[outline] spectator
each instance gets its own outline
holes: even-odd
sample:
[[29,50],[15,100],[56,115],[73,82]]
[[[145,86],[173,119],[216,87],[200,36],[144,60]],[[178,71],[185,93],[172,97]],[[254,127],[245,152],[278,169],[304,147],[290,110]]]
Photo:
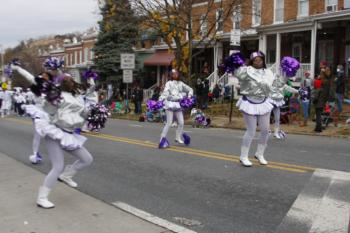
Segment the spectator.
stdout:
[[213,90],[213,93],[214,103],[218,103],[220,99],[221,92],[220,88],[218,84],[215,84],[215,86]]
[[329,97],[331,89],[332,75],[331,70],[327,63],[328,62],[323,61],[320,65],[320,71],[321,69],[320,76],[320,84],[321,84],[318,92],[315,93],[317,93],[314,97],[315,110],[316,114],[316,125],[314,131],[319,133],[322,132],[322,122],[321,115],[323,110],[326,103],[329,99]]
[[202,108],[203,104],[203,83],[199,77],[197,80],[196,86],[195,84],[195,88],[197,99],[197,108]]
[[289,104],[290,118],[290,123],[292,124],[298,122],[298,117],[300,106],[300,104],[296,93],[294,93],[289,100]]
[[307,126],[307,122],[309,117],[309,107],[311,94],[311,90],[309,86],[307,86],[307,80],[305,79],[301,84],[301,86],[299,90],[299,94],[301,102],[303,113],[303,123],[300,124],[300,127],[304,127]]
[[345,90],[344,70],[344,69],[342,65],[338,65],[337,67],[337,71],[335,81],[334,79],[335,85],[335,90],[337,107],[335,112],[333,113],[334,123],[336,127],[337,125],[337,124],[340,119],[340,114],[341,114],[343,110],[343,105],[342,107]]
[[203,87],[203,91],[202,95],[203,101],[202,109],[206,109],[208,107],[209,97],[209,82],[210,81],[206,80],[205,79]]
[[135,107],[135,114],[139,114],[142,113],[142,107],[143,95],[143,91],[138,85],[135,90],[134,88],[133,99]]

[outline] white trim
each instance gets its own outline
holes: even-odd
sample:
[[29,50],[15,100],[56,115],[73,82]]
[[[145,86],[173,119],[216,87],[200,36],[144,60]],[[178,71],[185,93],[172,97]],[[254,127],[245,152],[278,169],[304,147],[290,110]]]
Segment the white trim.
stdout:
[[192,6],[193,8],[202,6],[206,6],[208,3],[206,0],[205,2],[192,4]]
[[136,208],[125,203],[121,202],[115,202],[110,204],[124,211],[140,218],[144,220],[152,223],[177,233],[195,233],[197,232],[188,229],[181,226],[160,218],[144,211]]

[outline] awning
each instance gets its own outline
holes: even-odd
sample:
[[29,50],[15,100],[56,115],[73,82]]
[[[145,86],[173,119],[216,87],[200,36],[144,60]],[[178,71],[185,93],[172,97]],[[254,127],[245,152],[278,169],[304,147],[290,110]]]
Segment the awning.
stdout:
[[167,51],[157,51],[152,55],[146,59],[145,58],[144,65],[145,66],[169,66],[174,59],[176,57],[172,54],[174,53],[170,53]]

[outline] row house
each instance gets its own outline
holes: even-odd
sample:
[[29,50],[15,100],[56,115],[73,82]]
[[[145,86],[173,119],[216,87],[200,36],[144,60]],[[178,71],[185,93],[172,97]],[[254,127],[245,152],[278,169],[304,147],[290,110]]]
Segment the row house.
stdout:
[[47,53],[41,54],[39,57],[41,63],[48,57],[57,57],[65,61],[65,71],[71,74],[76,81],[80,81],[80,74],[85,70],[92,66],[93,66],[94,53],[93,50],[94,45],[97,39],[97,29],[88,33],[85,33],[82,37],[80,42],[74,37],[72,41],[69,39],[65,39],[62,47],[57,47],[56,49],[52,49]]
[[[269,66],[278,72],[279,62],[283,56],[292,56],[299,60],[302,66],[297,76],[301,77],[305,70],[309,70],[312,76],[318,74],[319,66],[319,61],[327,61],[333,69],[339,64],[341,64],[348,68],[346,70],[348,76],[350,65],[350,0],[248,0],[241,3],[231,16],[220,22],[216,22],[217,35],[217,39],[213,45],[207,47],[206,51],[200,56],[193,59],[195,71],[199,71],[203,65],[204,61],[209,61],[213,71],[212,75],[217,81],[217,67],[221,60],[228,55],[233,46],[230,45],[231,31],[240,30],[240,49],[247,57],[252,51],[260,50],[266,54],[266,60]],[[197,15],[205,14],[208,1],[198,1],[193,7],[193,12]],[[217,5],[212,10],[211,14],[219,15],[226,11]],[[207,30],[209,22],[202,23],[193,28],[200,27],[200,30]]]

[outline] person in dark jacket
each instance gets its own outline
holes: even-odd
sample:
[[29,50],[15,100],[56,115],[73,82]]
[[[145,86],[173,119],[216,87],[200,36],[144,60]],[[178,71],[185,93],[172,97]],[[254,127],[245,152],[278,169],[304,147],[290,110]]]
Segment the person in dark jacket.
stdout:
[[320,74],[321,86],[314,100],[316,116],[316,125],[314,131],[319,133],[322,132],[322,122],[321,115],[326,103],[329,99],[331,90],[332,77],[332,73],[330,68],[327,64],[326,62],[321,62],[320,67],[321,71]]
[[337,124],[340,119],[340,114],[341,114],[343,110],[343,105],[342,107],[345,90],[344,70],[344,69],[342,65],[338,65],[337,67],[336,76],[334,81],[335,87],[335,94],[337,106],[337,108],[333,115],[335,127]]

